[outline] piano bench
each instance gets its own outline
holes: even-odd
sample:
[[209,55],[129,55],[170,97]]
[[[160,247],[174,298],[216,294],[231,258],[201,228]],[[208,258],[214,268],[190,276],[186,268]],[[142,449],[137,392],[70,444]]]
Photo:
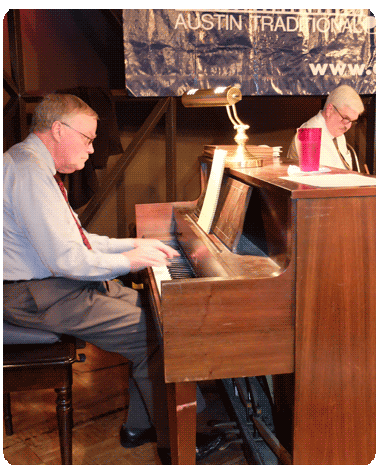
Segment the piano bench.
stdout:
[[[62,464],[72,464],[72,364],[77,361],[76,347],[83,347],[82,340],[78,344],[74,337],[63,335],[58,335],[51,332],[17,326],[3,322],[3,408],[6,435],[13,435],[10,392],[18,391],[54,388],[57,394],[56,405]],[[80,361],[84,361],[84,356],[80,355]]]

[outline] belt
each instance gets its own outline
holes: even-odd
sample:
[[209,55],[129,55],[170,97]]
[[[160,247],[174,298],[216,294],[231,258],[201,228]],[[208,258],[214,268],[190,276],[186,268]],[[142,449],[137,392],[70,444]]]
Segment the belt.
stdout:
[[7,284],[19,283],[29,281],[27,280],[3,280],[3,283],[4,285]]
[[[3,285],[18,283],[33,281],[33,279],[29,280],[3,280]],[[103,283],[107,290],[108,292],[109,290],[109,288],[108,281],[104,281],[101,283]],[[45,279],[50,279],[48,278],[42,278],[38,280],[41,281]],[[94,284],[99,284],[102,282],[95,282],[94,280]]]
[[[18,283],[33,281],[36,279],[31,279],[33,280],[3,280],[3,285]],[[95,282],[93,283],[98,285],[102,283],[105,287],[108,292],[109,290],[109,286],[108,281],[99,282],[93,281]],[[42,278],[38,280],[41,281],[45,279],[50,279],[48,278]]]

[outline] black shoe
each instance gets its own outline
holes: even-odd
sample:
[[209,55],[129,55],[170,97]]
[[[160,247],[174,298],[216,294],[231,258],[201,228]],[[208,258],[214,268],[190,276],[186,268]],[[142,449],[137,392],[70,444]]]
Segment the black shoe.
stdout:
[[[219,449],[225,441],[223,434],[211,434],[197,433],[196,438],[196,461],[199,461],[203,459]],[[158,454],[163,465],[171,465],[171,458],[170,449],[164,448],[157,448]]]
[[196,460],[199,461],[208,456],[219,449],[225,441],[223,434],[213,434],[197,433],[196,438]]
[[146,429],[141,429],[125,428],[123,424],[120,430],[120,444],[125,448],[132,448],[140,446],[146,443],[152,442],[156,442],[156,433],[153,427]]

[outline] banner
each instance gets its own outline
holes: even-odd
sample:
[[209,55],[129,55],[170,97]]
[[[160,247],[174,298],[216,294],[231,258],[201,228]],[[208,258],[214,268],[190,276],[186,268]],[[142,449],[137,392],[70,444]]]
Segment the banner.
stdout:
[[124,43],[126,87],[134,96],[179,96],[191,88],[209,89],[218,86],[239,86],[243,95],[325,95],[340,84],[349,84],[360,94],[375,94],[376,28],[375,18],[368,9],[342,9],[320,10],[311,9],[255,10],[251,9],[233,10],[129,10],[123,10]]

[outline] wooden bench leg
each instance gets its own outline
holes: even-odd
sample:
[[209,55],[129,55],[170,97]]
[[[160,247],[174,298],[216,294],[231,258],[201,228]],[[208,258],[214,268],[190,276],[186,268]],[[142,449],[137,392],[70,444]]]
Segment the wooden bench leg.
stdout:
[[72,465],[72,434],[73,420],[72,397],[71,385],[70,387],[66,387],[55,389],[57,396],[56,405],[57,415],[59,434],[61,454],[62,464],[65,465]]
[[3,411],[5,428],[6,432],[6,435],[9,436],[13,435],[12,415],[11,412],[11,404],[10,393],[3,393]]

